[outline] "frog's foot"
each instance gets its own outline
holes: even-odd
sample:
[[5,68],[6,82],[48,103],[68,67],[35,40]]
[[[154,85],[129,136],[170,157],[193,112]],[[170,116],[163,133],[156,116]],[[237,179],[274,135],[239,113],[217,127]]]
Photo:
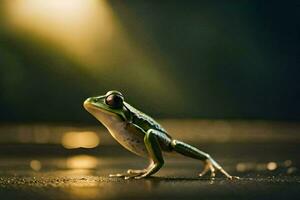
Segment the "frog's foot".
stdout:
[[205,175],[209,170],[211,173],[211,178],[214,178],[215,176],[215,169],[212,164],[208,161],[203,161],[205,162],[204,167],[201,173],[199,173],[200,178],[201,177]]
[[149,170],[146,169],[138,170],[128,169],[126,173],[110,174],[109,177],[114,177],[128,179],[138,177],[144,174]]
[[145,173],[149,170],[148,169],[136,170],[129,169],[128,171],[127,169],[128,176],[125,177],[125,179],[128,179],[133,178],[137,179],[145,174],[147,174]]
[[216,170],[221,172],[223,174],[229,179],[231,180],[238,179],[240,178],[236,176],[232,176],[223,169],[216,161],[211,158],[210,158],[204,161],[204,167],[203,171],[198,175],[202,177],[203,176],[204,176],[209,170],[211,174],[210,176],[211,178],[215,178],[216,172]]

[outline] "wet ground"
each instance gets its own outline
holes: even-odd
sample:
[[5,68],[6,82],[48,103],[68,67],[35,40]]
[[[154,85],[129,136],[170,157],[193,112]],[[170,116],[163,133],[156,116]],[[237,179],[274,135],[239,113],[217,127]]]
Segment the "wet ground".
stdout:
[[[168,157],[164,168],[152,178],[140,180],[124,180],[120,178],[109,178],[107,174],[125,171],[129,168],[142,168],[148,164],[145,160],[129,153],[121,147],[109,142],[104,142],[95,148],[87,149],[67,149],[57,143],[34,143],[28,138],[29,142],[13,143],[10,138],[7,143],[2,137],[0,151],[0,199],[108,199],[300,199],[300,188],[299,137],[294,133],[290,135],[288,130],[298,131],[298,127],[293,124],[286,124],[278,127],[278,124],[270,126],[255,125],[256,133],[261,131],[262,135],[251,135],[251,125],[242,128],[238,122],[241,134],[248,133],[248,137],[241,137],[230,140],[237,127],[231,124],[231,131],[224,130],[227,139],[217,140],[216,133],[211,133],[210,137],[194,136],[195,140],[190,142],[209,153],[224,166],[227,171],[242,178],[234,181],[226,180],[220,173],[213,181],[207,177],[200,178],[196,176],[202,169],[201,162],[180,156]],[[19,132],[27,131],[30,136],[33,130],[18,129]],[[198,126],[205,127],[196,123],[193,127]],[[105,131],[101,129],[100,134]],[[189,136],[185,139],[189,141]],[[104,137],[102,141],[107,141]],[[223,130],[219,127],[218,131]]]

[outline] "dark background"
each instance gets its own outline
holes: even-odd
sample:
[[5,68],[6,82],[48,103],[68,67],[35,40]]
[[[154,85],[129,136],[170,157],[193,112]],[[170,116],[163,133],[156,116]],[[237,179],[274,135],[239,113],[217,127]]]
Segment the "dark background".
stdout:
[[[300,42],[300,5],[299,1],[217,1],[139,1],[113,0],[107,2],[122,30],[122,34],[114,34],[106,48],[95,48],[92,52],[99,56],[105,52],[112,62],[104,63],[98,60],[90,68],[88,62],[78,62],[62,50],[59,45],[42,34],[33,34],[29,31],[12,31],[14,26],[6,22],[6,1],[1,1],[0,29],[0,122],[96,122],[82,109],[82,102],[89,96],[104,94],[107,90],[116,89],[122,91],[127,101],[143,111],[155,117],[184,118],[215,118],[289,120],[300,120],[300,110],[299,48]],[[129,42],[122,42],[125,37]],[[134,50],[129,50],[132,44]]]

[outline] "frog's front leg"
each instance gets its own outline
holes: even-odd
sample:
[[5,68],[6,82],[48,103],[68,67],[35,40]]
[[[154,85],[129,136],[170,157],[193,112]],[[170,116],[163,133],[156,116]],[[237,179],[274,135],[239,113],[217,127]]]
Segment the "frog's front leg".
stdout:
[[136,169],[138,170],[132,169],[128,169],[127,172],[124,173],[110,174],[109,177],[115,177],[127,179],[133,178],[137,176],[139,176],[147,172],[150,167],[151,167],[153,163],[151,160],[149,166],[145,169]]
[[150,164],[145,173],[142,174],[134,177],[136,179],[138,179],[148,177],[157,172],[163,166],[164,162],[160,145],[158,141],[158,137],[160,136],[160,132],[156,130],[152,129],[149,129],[146,133],[144,138],[144,142],[149,155],[150,160],[152,161],[152,164]]
[[[149,166],[145,169],[139,170],[134,170],[130,169],[125,173],[115,174],[111,174],[110,177],[123,177],[126,179],[132,178],[139,179],[143,178],[148,177],[157,172],[163,166],[164,162],[160,145],[158,141],[158,137],[162,134],[158,131],[153,129],[149,129],[148,131],[143,134],[145,134],[144,139],[144,143],[149,155],[150,162]],[[139,127],[135,127],[142,131]]]

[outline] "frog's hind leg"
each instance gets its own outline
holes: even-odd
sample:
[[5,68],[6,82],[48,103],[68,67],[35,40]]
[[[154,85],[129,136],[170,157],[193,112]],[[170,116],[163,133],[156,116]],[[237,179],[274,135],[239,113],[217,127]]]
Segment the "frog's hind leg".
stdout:
[[217,170],[221,172],[223,174],[229,179],[237,178],[228,174],[214,159],[210,157],[210,155],[186,143],[176,140],[172,140],[171,145],[172,146],[174,151],[183,155],[189,157],[200,160],[204,162],[204,167],[203,171],[199,174],[199,176],[203,176],[204,175],[209,171],[211,172],[211,177],[214,178],[215,176],[215,171]]

